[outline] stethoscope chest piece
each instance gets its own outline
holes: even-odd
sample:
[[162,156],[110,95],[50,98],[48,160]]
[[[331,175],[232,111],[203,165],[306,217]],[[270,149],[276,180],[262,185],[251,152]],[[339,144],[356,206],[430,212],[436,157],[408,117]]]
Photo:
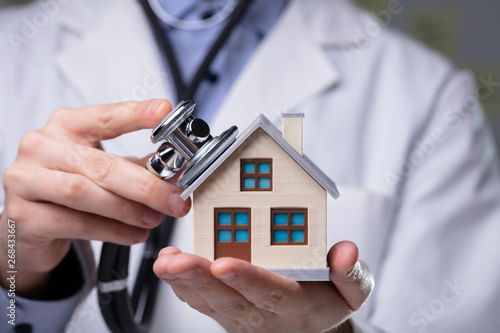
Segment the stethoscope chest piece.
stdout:
[[176,185],[184,189],[191,185],[235,140],[238,132],[237,126],[233,126],[225,131],[219,137],[211,137],[210,130],[208,124],[203,120],[192,116],[196,104],[192,101],[189,100],[180,102],[176,107],[153,131],[151,138],[152,143],[163,142],[155,154],[151,157],[147,166],[150,171],[162,179],[168,179],[174,176],[185,165],[187,166],[177,181]]

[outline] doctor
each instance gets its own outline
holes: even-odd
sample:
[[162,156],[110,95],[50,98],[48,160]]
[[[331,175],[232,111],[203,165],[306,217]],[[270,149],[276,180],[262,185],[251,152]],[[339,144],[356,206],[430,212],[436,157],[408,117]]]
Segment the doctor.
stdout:
[[[305,111],[304,153],[338,184],[342,198],[329,204],[329,245],[335,244],[329,254],[333,286],[297,284],[241,262],[225,259],[212,264],[188,254],[192,245],[189,217],[177,223],[172,246],[161,252],[154,271],[173,288],[162,288],[155,313],[153,332],[238,331],[321,331],[344,321],[338,331],[435,332],[495,332],[500,326],[499,267],[500,187],[498,159],[478,103],[486,87],[474,87],[468,74],[457,71],[443,59],[379,24],[344,0],[291,0],[278,6],[255,0],[247,15],[261,6],[276,7],[266,28],[236,68],[232,79],[222,75],[232,62],[216,59],[209,78],[200,89],[215,90],[203,104],[215,134],[234,124],[243,129],[261,112],[278,125],[281,111]],[[133,1],[44,1],[0,14],[0,30],[8,36],[0,41],[0,105],[1,170],[4,175],[1,257],[3,287],[2,304],[10,301],[5,280],[7,257],[7,219],[15,220],[18,274],[16,280],[16,324],[41,332],[68,330],[90,332],[106,330],[93,294],[75,311],[91,285],[93,273],[84,246],[72,239],[115,241],[123,245],[144,241],[148,228],[159,224],[160,213],[184,216],[191,205],[178,199],[178,189],[149,175],[143,168],[144,159],[118,156],[143,156],[150,151],[149,130],[171,109],[165,99],[176,100],[166,64],[139,4]],[[372,280],[363,266],[356,265],[357,251],[369,265],[378,284],[366,304],[345,322],[371,292]],[[14,327],[5,320],[0,323],[2,331],[14,332]],[[224,85],[227,94],[210,86],[210,81]],[[236,49],[241,38],[232,38],[227,45]],[[283,298],[271,296],[276,288],[284,291]],[[130,100],[145,100],[140,103],[105,104]],[[253,21],[241,21],[240,30]],[[188,38],[178,37],[178,47]],[[98,242],[93,247],[98,256]]]

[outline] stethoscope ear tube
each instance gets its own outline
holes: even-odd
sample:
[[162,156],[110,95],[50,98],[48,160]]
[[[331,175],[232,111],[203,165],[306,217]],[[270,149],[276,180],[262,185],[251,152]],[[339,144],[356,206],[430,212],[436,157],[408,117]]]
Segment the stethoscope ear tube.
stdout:
[[151,230],[146,244],[131,297],[127,288],[130,247],[109,243],[104,243],[102,248],[98,273],[98,299],[102,314],[109,329],[114,333],[143,333],[147,332],[152,318],[159,282],[152,269],[153,264],[157,257],[159,250],[169,242],[173,231],[174,219],[169,216],[165,216],[160,226]]
[[128,264],[130,252],[130,247],[123,246],[111,243],[104,243],[101,252],[100,264],[98,271],[98,298],[103,316],[110,330],[114,333],[120,333],[124,332],[131,333],[141,333],[144,331],[133,321],[134,315],[130,299],[127,289],[128,268]]
[[174,83],[178,101],[190,99],[193,99],[199,85],[208,72],[209,67],[217,54],[227,40],[233,29],[245,13],[252,0],[239,0],[233,12],[227,19],[228,21],[218,37],[211,46],[202,62],[197,69],[189,85],[185,85],[181,74],[178,62],[169,39],[166,36],[155,14],[147,0],[139,0],[145,12],[158,43],[158,45],[163,52],[169,65]]

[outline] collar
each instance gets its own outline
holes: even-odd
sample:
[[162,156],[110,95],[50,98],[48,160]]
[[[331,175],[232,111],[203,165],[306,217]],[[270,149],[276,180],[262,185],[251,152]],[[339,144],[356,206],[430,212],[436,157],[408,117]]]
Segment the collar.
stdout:
[[[229,113],[243,104],[250,115],[252,110],[276,109],[286,105],[291,109],[339,81],[339,74],[333,63],[325,58],[324,47],[344,47],[364,41],[359,36],[359,30],[366,26],[368,15],[362,13],[347,0],[289,0],[289,3],[278,20],[232,88],[232,92],[220,108]],[[74,0],[63,7],[57,17],[62,43],[55,56],[55,64],[62,76],[82,98],[82,103],[104,103],[131,91],[130,82],[141,82],[148,73],[161,67],[162,61],[148,23],[137,0]],[[166,98],[173,95],[171,86],[166,78],[167,72],[160,75],[163,80],[157,89],[148,93],[147,97]],[[268,83],[278,89],[262,93],[262,84],[252,79],[263,76],[273,73]],[[287,58],[286,72],[275,72],[282,66],[275,66]],[[87,66],[81,66],[81,58],[86,59]],[[310,66],[304,66],[304,59],[309,59]],[[297,50],[298,40],[303,47]],[[95,85],[95,81],[100,81],[101,85]],[[290,35],[297,36],[291,39]]]
[[248,11],[243,19],[243,23],[252,27],[260,34],[263,35],[267,34],[271,29],[287,4],[289,0],[253,0],[253,2],[248,9]]
[[[252,0],[246,13],[239,23],[263,36],[269,32],[288,2],[288,0]],[[218,5],[205,0],[179,0],[175,1],[167,0],[159,0],[160,4],[165,8],[168,9],[168,13],[175,17],[187,19],[199,20],[202,14],[213,10]],[[227,19],[216,26],[219,30],[223,25],[227,23]],[[224,6],[227,4],[223,2],[218,6]]]
[[366,41],[360,37],[360,33],[364,36],[363,32],[369,22],[373,22],[375,19],[348,0],[292,0],[300,10],[308,28],[308,32],[314,41],[325,46],[335,46],[358,45]]
[[[296,6],[301,12],[309,34],[316,42],[323,45],[334,46],[357,45],[364,42],[360,35],[366,28],[366,24],[375,20],[367,13],[361,10],[348,0],[289,0],[288,6]],[[62,29],[70,31],[80,35],[84,35],[98,26],[107,22],[107,17],[117,15],[112,11],[124,8],[119,12],[123,15],[132,16],[143,15],[142,11],[138,13],[132,13],[129,9],[140,10],[139,6],[135,6],[129,3],[138,1],[136,0],[74,0],[61,8],[61,12],[58,16]],[[260,6],[269,6],[271,2],[281,3],[281,1],[255,0],[255,12],[249,11],[252,18],[252,23],[257,25],[260,30],[268,28],[272,21],[272,10],[263,14]],[[262,21],[254,18],[262,15]],[[272,4],[273,8],[279,5]]]

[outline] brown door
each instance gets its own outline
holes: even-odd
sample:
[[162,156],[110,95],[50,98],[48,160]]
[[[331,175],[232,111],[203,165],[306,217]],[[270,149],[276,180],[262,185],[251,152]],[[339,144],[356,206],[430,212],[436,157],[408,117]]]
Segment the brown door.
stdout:
[[214,241],[215,247],[215,259],[222,257],[233,257],[251,262],[251,219],[250,208],[215,208],[214,215],[215,237]]

